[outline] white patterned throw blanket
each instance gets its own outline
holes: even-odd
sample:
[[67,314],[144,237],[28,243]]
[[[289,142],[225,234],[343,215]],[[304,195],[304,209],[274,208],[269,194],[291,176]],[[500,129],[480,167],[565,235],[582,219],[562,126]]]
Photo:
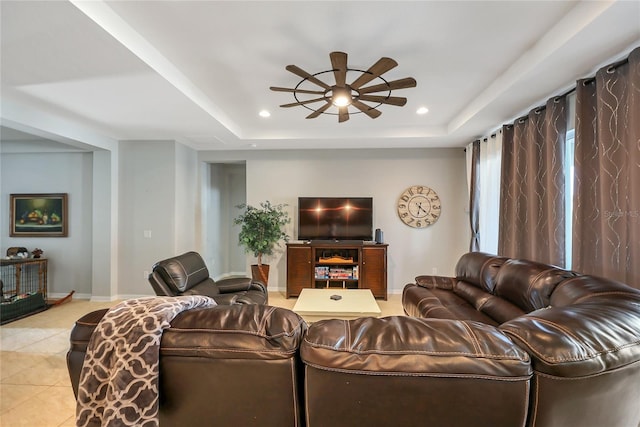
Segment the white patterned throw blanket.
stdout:
[[207,307],[217,305],[213,299],[205,296],[181,296],[179,297],[147,297],[129,300],[119,303],[108,311],[97,326],[90,339],[80,377],[76,413],[76,423],[77,427],[110,426],[140,426],[149,427],[158,426],[159,403],[158,399],[159,351],[163,330],[170,326],[170,321],[180,312],[200,307]]

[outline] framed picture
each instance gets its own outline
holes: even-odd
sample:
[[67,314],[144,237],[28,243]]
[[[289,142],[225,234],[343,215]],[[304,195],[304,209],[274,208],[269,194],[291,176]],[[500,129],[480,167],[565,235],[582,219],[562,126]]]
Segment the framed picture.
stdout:
[[10,237],[67,237],[68,233],[67,193],[60,193],[58,194],[10,194]]

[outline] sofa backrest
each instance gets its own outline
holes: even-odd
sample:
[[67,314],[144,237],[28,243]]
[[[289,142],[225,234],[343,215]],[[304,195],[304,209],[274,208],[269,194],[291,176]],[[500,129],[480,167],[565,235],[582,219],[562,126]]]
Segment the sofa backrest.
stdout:
[[617,298],[628,300],[637,300],[640,296],[640,291],[619,282],[599,277],[588,275],[581,275],[564,281],[557,286],[551,296],[550,305],[554,307],[560,307],[596,299],[605,298],[609,300]]
[[489,293],[493,293],[495,287],[497,274],[501,266],[508,258],[480,252],[470,252],[463,255],[459,260],[455,268],[457,280],[469,283]]
[[504,299],[494,295],[496,280],[499,271],[508,258],[480,252],[472,252],[462,255],[456,266],[456,280],[452,288],[454,293],[472,305],[479,311],[494,320],[498,325],[525,313],[521,308]]
[[180,255],[157,262],[153,267],[153,272],[156,273],[175,294],[180,294],[188,290],[197,284],[205,280],[209,279],[209,273],[205,263],[201,256],[196,252],[191,251]]
[[567,279],[577,276],[577,273],[546,264],[526,260],[508,259],[500,268],[496,278],[495,295],[506,300],[519,307],[527,313],[550,305],[551,296],[557,285]]

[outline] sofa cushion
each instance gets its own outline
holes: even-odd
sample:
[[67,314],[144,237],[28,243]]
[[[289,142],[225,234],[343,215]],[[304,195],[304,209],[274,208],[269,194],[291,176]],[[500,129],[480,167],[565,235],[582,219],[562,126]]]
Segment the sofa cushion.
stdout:
[[[408,284],[403,291],[403,307],[406,314],[415,317],[441,319],[466,320],[471,320],[480,322],[491,325],[499,324],[491,318],[476,309],[474,305],[455,293],[445,289],[429,289],[412,284]],[[473,288],[480,292],[478,288]]]
[[480,252],[470,252],[463,255],[459,260],[455,268],[457,280],[467,282],[487,292],[492,293],[495,287],[495,282],[498,271],[507,258]]
[[153,266],[153,271],[158,272],[167,285],[176,293],[182,293],[188,290],[197,284],[209,278],[209,272],[201,256],[196,252],[191,251],[184,254],[160,261]]
[[568,278],[575,277],[577,273],[565,270],[546,264],[524,260],[510,259],[501,266],[496,279],[495,295],[507,300],[528,313],[534,310],[544,308],[550,305],[550,297],[557,285]]
[[525,314],[523,310],[508,301],[484,291],[469,284],[470,283],[459,281],[454,288],[455,294],[463,298],[476,308],[476,310],[491,318],[493,322],[484,322],[491,324],[499,324]]

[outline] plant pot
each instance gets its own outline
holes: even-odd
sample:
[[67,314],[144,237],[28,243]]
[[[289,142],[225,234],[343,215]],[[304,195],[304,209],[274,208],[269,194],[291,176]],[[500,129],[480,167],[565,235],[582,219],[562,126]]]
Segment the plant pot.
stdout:
[[266,286],[268,286],[269,268],[270,266],[266,264],[259,265],[251,265],[252,279],[262,282]]

